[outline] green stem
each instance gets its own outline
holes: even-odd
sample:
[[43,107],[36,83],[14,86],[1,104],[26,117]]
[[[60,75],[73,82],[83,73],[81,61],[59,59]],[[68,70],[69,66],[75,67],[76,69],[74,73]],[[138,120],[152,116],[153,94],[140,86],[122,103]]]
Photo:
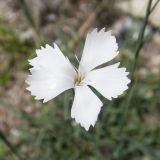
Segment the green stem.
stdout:
[[133,96],[133,92],[136,84],[135,81],[135,79],[134,78],[137,65],[140,52],[144,45],[144,35],[146,27],[147,26],[150,13],[151,6],[152,2],[152,0],[149,0],[148,6],[147,7],[146,14],[143,25],[142,26],[140,33],[138,38],[137,45],[135,52],[135,55],[133,67],[131,73],[131,80],[132,80],[130,89],[129,90],[128,96],[125,102],[122,107],[123,107],[123,113],[122,111],[123,115],[122,120],[120,122],[122,127],[124,123],[124,121],[125,121],[129,106],[130,106],[130,103]]
[[150,13],[152,2],[152,0],[149,0],[149,2],[147,8],[145,17],[144,22],[139,35],[137,45],[135,52],[135,58],[131,74],[131,80],[133,81],[132,84],[134,81],[134,76],[137,65],[140,52],[141,48],[142,49],[144,45],[143,41],[144,43],[144,35],[146,27],[147,26],[149,17],[151,12]]
[[4,132],[0,131],[0,138],[6,145],[10,150],[16,157],[18,160],[23,160],[25,159],[20,156],[22,155],[19,155],[19,154],[15,148],[11,143],[6,137],[3,133]]
[[160,1],[160,0],[157,0],[153,6],[150,11],[150,15],[152,13]]
[[139,55],[140,52],[144,45],[143,41],[144,37],[145,30],[148,23],[148,21],[150,13],[150,9],[152,4],[152,0],[149,0],[148,6],[147,7],[146,14],[141,30],[138,37],[137,46],[135,52],[134,62],[133,67],[131,73],[131,87],[130,87],[128,92],[128,96],[126,100],[123,104],[123,106],[122,110],[123,116],[120,122],[120,131],[121,131],[126,118],[129,106],[133,96],[133,93],[135,86],[136,83],[135,82],[134,76],[136,69],[138,61]]
[[123,108],[124,108],[122,113],[124,114],[121,121],[120,120],[121,126],[123,125],[126,118],[125,118],[127,114],[133,94],[136,83],[136,80],[134,79],[135,73],[137,66],[139,56],[140,52],[144,45],[145,44],[144,39],[145,30],[148,23],[149,17],[152,12],[160,1],[160,0],[156,0],[158,1],[153,5],[153,7],[151,7],[152,5],[152,0],[149,0],[146,12],[146,14],[143,25],[142,26],[138,39],[137,46],[135,51],[135,55],[133,67],[131,73],[131,81],[132,79],[130,90],[129,88],[129,92],[127,100],[123,104]]
[[119,158],[121,159],[121,156],[120,155],[123,147],[124,146],[120,144],[123,143],[123,140],[121,140],[122,136],[122,132],[124,125],[124,124],[126,120],[128,111],[133,95],[136,83],[134,78],[136,69],[137,68],[138,60],[140,52],[144,45],[144,35],[146,27],[147,26],[149,17],[151,12],[150,12],[151,10],[152,0],[149,0],[147,8],[146,13],[142,27],[139,34],[136,48],[135,53],[134,62],[133,67],[131,73],[131,78],[132,82],[131,83],[131,88],[130,86],[128,93],[129,91],[126,101],[125,100],[123,104],[122,102],[122,112],[120,113],[124,113],[123,114],[119,122],[119,133],[120,145],[118,145],[118,155],[120,156]]
[[69,98],[68,93],[65,92],[64,95],[64,105],[63,103],[64,107],[64,119],[67,120],[68,120],[69,114]]

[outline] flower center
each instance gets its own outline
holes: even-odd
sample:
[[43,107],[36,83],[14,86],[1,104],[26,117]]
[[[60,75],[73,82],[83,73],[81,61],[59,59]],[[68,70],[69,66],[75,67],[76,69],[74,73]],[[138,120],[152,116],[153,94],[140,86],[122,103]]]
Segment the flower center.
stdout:
[[78,73],[77,74],[74,80],[74,85],[77,86],[84,85],[82,83],[84,82],[82,82],[84,78],[84,77]]

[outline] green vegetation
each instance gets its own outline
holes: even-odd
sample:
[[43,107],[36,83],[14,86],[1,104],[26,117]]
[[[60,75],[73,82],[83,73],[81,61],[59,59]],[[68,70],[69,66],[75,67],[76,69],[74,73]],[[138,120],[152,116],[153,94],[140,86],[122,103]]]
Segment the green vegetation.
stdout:
[[[2,99],[0,96],[0,109],[1,105],[14,114],[21,124],[18,128],[13,128],[17,131],[13,133],[4,134],[16,150],[11,150],[2,138],[0,140],[0,160],[82,160],[160,160],[160,86],[159,75],[151,73],[148,70],[144,79],[139,78],[138,73],[135,74],[136,80],[136,84],[133,89],[131,99],[127,111],[123,109],[126,105],[126,100],[128,97],[129,91],[117,99],[112,101],[108,101],[99,95],[104,104],[95,127],[90,129],[88,133],[70,118],[70,111],[72,103],[73,91],[69,89],[68,93],[64,93],[47,103],[43,104],[30,99],[29,105],[31,106],[31,111],[26,112],[17,106],[12,106],[12,104],[4,104]],[[4,61],[0,65],[0,94],[4,92],[9,83],[19,78],[14,72],[28,72],[28,64],[27,60],[35,54],[35,44],[21,39],[18,33],[15,32],[6,22],[1,20],[0,23],[0,52],[2,51],[5,57]],[[125,47],[120,49],[120,59],[122,63],[121,66],[125,66],[130,71],[132,70],[132,66],[134,63],[134,54],[133,56],[135,42],[131,41],[127,41]],[[62,49],[72,61],[74,61],[73,56],[67,46],[67,39],[62,35],[64,43],[62,43]],[[141,66],[145,65],[146,61],[141,58],[141,64],[135,68],[137,72]]]

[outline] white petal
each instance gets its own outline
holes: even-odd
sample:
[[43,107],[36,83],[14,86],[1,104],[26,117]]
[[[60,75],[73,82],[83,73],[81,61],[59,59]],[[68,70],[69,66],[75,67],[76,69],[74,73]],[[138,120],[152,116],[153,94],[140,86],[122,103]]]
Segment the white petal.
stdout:
[[101,108],[102,104],[103,105],[101,101],[99,99],[92,91],[89,87],[85,86],[76,86],[75,91],[75,95],[71,111],[71,117],[75,119],[78,124],[79,122],[81,126],[82,126],[87,130],[89,129],[90,125],[94,126]]
[[58,47],[55,44],[55,48],[52,47],[46,44],[46,48],[43,48],[39,50],[37,50],[37,57],[29,61],[33,68],[30,69],[31,73],[26,81],[26,83],[30,86],[26,89],[30,91],[32,95],[36,96],[35,100],[36,99],[44,99],[44,103],[55,97],[59,94],[66,90],[74,87],[74,78],[76,74],[76,72],[70,62],[64,56]]
[[116,39],[113,35],[112,37],[110,30],[109,32],[105,32],[105,28],[104,28],[98,32],[97,29],[95,29],[90,33],[87,35],[85,44],[84,49],[81,60],[80,64],[80,68],[81,72],[85,74],[87,72],[98,66],[111,60],[117,56],[118,52],[118,46],[116,42]]
[[54,48],[48,45],[46,45],[46,48],[42,47],[41,49],[36,49],[37,57],[32,59],[33,60],[29,60],[30,65],[32,65],[34,69],[38,69],[42,67],[44,67],[53,72],[56,73],[59,71],[61,72],[63,69],[63,72],[66,72],[69,77],[76,73],[72,65],[66,57],[65,57],[56,44],[54,44]]
[[115,98],[119,95],[123,93],[124,91],[128,89],[127,83],[128,85],[130,82],[130,81],[127,76],[128,74],[128,72],[124,72],[127,70],[124,68],[118,68],[119,64],[119,63],[112,65],[99,69],[94,70],[88,73],[88,74],[84,81],[89,85],[93,86],[96,90],[100,92],[103,96],[110,100],[113,98],[111,97]]

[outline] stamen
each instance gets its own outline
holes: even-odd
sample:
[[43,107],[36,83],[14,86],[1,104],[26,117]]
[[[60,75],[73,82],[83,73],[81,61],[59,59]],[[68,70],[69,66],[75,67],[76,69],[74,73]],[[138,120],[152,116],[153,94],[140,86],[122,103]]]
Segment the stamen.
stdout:
[[83,82],[84,77],[78,73],[77,74],[74,81],[74,85],[77,86],[81,86],[82,84],[82,80]]

